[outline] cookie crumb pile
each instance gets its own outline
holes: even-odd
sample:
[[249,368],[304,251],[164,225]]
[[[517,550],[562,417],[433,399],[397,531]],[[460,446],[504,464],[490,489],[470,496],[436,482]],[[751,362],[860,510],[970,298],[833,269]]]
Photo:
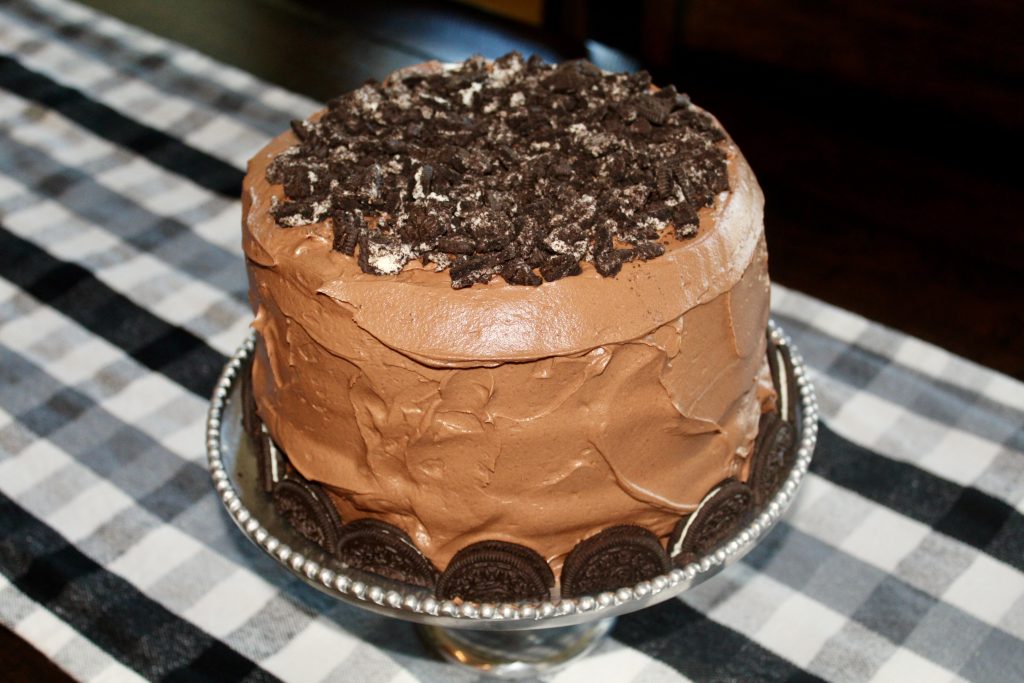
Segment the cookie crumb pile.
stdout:
[[590,261],[602,276],[615,276],[626,261],[651,259],[664,253],[663,234],[669,229],[676,239],[691,239],[698,231],[698,212],[729,188],[723,130],[672,86],[654,91],[648,73],[610,74],[582,59],[553,65],[511,53],[491,62],[477,56],[437,73],[408,72],[381,83],[371,83],[331,101],[319,120],[292,122],[299,143],[278,155],[267,170],[268,182],[283,185],[285,199],[276,203],[272,213],[283,229],[330,220],[336,251],[356,256],[363,271],[379,275],[398,273],[412,258],[449,271],[454,289],[487,282],[497,274],[510,284],[532,286],[580,273],[582,261]]

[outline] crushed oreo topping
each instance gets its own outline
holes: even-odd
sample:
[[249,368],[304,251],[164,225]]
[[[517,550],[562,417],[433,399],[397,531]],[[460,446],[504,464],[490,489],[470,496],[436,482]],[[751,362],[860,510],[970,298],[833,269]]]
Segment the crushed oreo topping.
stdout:
[[698,212],[729,188],[723,130],[673,87],[653,90],[648,73],[608,74],[583,59],[552,65],[513,52],[491,62],[477,56],[437,73],[407,69],[380,83],[371,82],[332,101],[317,121],[293,121],[292,128],[299,143],[278,155],[266,170],[269,183],[282,185],[285,197],[271,208],[278,225],[286,228],[330,220],[334,250],[356,257],[363,272],[397,274],[412,258],[449,272],[454,289],[487,282],[498,274],[510,284],[531,286],[581,273],[581,261],[590,261],[602,276],[615,276],[626,262],[661,256],[668,231],[677,239],[691,239],[698,231]]

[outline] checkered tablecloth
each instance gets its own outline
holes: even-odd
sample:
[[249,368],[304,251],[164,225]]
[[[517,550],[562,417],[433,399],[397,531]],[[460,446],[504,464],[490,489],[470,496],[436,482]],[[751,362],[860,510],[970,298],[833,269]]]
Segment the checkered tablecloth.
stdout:
[[[409,625],[336,602],[297,581],[243,538],[221,508],[205,470],[204,425],[208,394],[226,357],[243,340],[250,316],[240,247],[240,183],[246,159],[292,118],[311,114],[317,104],[97,13],[59,0],[0,2],[0,620],[76,678],[94,681],[179,678],[321,681],[472,680],[429,656]],[[1024,385],[801,294],[775,287],[773,310],[810,364],[824,416],[816,460],[790,517],[741,563],[681,598],[620,619],[610,639],[590,658],[553,677],[559,682],[820,679],[840,681],[1024,681]]]

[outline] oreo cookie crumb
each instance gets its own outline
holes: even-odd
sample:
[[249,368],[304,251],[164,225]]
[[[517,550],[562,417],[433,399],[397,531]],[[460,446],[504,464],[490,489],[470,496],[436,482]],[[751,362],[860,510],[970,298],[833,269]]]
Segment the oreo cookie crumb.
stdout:
[[546,561],[536,552],[521,545],[500,541],[482,541],[463,548],[452,558],[437,584],[436,595],[441,600],[460,599],[492,603],[514,602],[524,600],[540,601],[549,598],[551,588],[554,584],[554,575]]
[[532,286],[581,273],[581,262],[590,261],[602,276],[614,277],[626,262],[660,257],[668,239],[688,240],[698,233],[700,209],[712,205],[717,194],[729,190],[724,131],[673,87],[652,91],[649,73],[607,74],[583,59],[552,65],[513,52],[491,62],[477,56],[436,73],[408,70],[333,99],[318,120],[291,122],[298,144],[276,156],[266,171],[268,182],[283,185],[285,198],[273,204],[270,212],[283,229],[330,220],[335,251],[355,257],[362,271],[378,275],[397,274],[412,259],[449,272],[454,289],[485,283],[498,275],[512,285]]
[[668,572],[671,566],[668,556],[657,537],[651,532],[641,527],[629,525],[621,525],[606,529],[576,545],[566,558],[561,575],[561,593],[563,597],[576,597],[584,595],[594,595],[608,591],[615,591]]

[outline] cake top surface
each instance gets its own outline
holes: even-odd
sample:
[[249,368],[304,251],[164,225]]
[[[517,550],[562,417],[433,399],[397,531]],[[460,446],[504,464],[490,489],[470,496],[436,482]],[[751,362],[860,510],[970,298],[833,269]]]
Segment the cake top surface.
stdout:
[[589,261],[602,276],[615,276],[626,262],[660,257],[667,239],[690,239],[698,233],[698,212],[730,187],[724,133],[712,118],[672,88],[653,89],[648,73],[608,74],[582,59],[553,66],[512,53],[491,62],[477,56],[457,65],[410,68],[332,100],[319,116],[292,124],[298,143],[276,156],[266,170],[267,182],[283,185],[284,198],[271,208],[278,227],[289,228],[329,220],[335,250],[356,257],[363,272],[381,275],[399,273],[412,258],[449,272],[453,289],[490,281],[496,274],[513,285],[537,285],[581,272],[581,262]]

